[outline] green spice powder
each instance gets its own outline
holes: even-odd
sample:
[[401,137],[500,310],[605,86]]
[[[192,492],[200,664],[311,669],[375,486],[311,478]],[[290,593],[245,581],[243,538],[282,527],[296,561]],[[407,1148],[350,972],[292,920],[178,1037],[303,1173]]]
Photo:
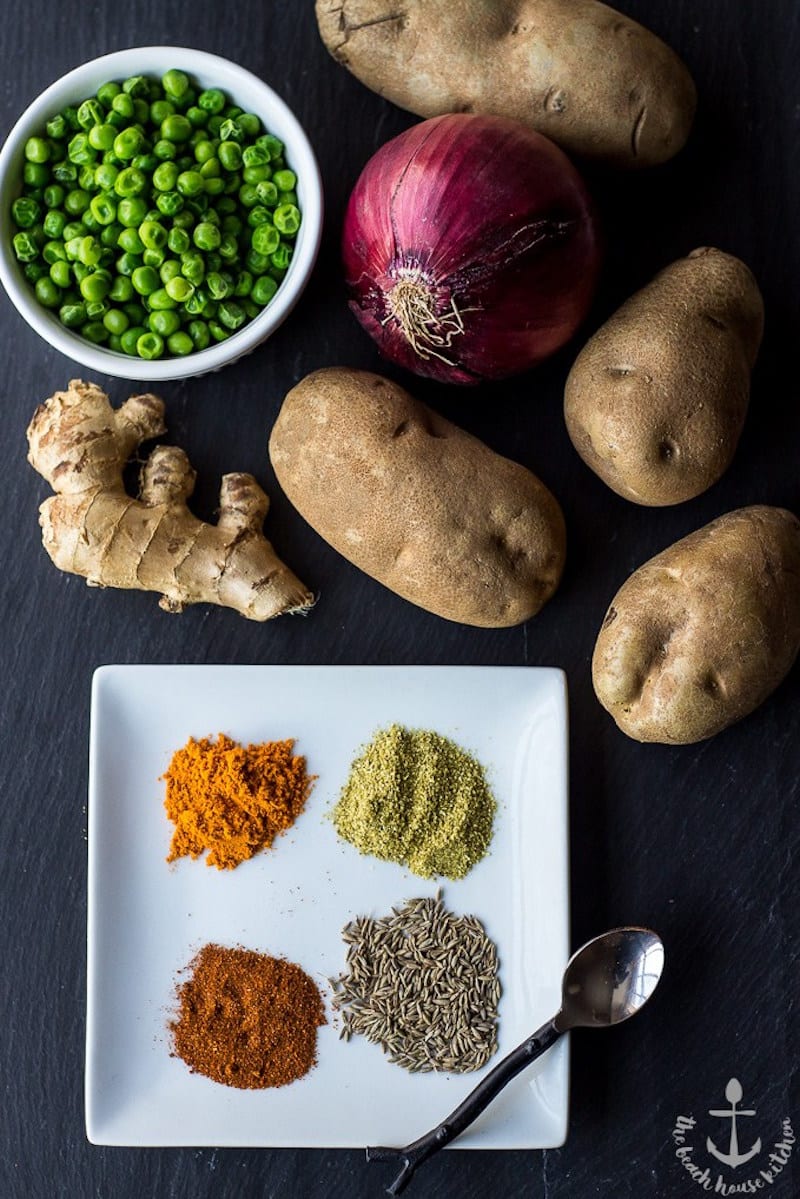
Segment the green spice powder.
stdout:
[[432,731],[407,729],[395,724],[377,733],[352,765],[350,774],[331,816],[339,835],[365,853],[406,866],[421,878],[440,876],[460,880],[486,854],[491,838],[496,802],[487,783],[483,766],[456,743]]

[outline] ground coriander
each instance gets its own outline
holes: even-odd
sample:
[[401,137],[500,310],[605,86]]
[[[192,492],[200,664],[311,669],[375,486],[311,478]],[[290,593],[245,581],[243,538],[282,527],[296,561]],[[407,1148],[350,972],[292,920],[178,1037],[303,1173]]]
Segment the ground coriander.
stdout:
[[472,755],[448,738],[430,730],[410,730],[395,724],[377,733],[352,764],[350,774],[331,816],[339,835],[356,846],[363,853],[402,864],[421,877],[463,878],[486,853],[491,839],[496,802],[486,780],[484,768]]

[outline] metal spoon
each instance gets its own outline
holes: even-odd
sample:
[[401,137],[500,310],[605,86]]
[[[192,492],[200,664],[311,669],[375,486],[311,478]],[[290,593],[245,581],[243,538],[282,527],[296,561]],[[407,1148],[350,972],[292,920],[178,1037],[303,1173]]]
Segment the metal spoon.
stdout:
[[561,1008],[555,1016],[498,1063],[455,1110],[437,1127],[403,1148],[371,1147],[366,1150],[368,1162],[398,1160],[403,1163],[402,1170],[386,1192],[398,1196],[406,1187],[417,1168],[427,1159],[462,1133],[482,1112],[511,1079],[554,1044],[563,1033],[578,1027],[601,1028],[621,1023],[637,1013],[652,995],[660,979],[664,963],[664,945],[655,932],[644,928],[626,927],[610,931],[588,942],[570,958],[563,975]]

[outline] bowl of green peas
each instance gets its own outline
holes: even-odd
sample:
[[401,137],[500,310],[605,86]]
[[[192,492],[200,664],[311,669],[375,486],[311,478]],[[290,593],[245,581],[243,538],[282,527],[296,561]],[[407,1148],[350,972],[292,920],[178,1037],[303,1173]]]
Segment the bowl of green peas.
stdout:
[[249,353],[276,330],[298,301],[315,263],[322,231],[323,197],[318,165],[305,131],[283,100],[258,77],[224,58],[189,48],[141,47],[109,54],[81,65],[47,88],[21,115],[0,152],[0,281],[20,314],[48,343],[78,363],[109,375],[147,381],[183,378],[215,371]]

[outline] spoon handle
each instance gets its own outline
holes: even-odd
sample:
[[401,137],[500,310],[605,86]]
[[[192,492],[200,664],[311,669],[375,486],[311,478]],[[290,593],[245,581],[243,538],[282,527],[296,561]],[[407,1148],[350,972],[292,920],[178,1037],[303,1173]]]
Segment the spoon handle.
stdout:
[[462,1102],[442,1123],[404,1148],[372,1147],[366,1149],[367,1161],[401,1160],[403,1164],[401,1172],[387,1189],[388,1194],[396,1196],[404,1190],[418,1166],[457,1137],[477,1118],[504,1087],[529,1064],[550,1048],[565,1030],[556,1028],[557,1016],[549,1021],[506,1056],[482,1079]]

